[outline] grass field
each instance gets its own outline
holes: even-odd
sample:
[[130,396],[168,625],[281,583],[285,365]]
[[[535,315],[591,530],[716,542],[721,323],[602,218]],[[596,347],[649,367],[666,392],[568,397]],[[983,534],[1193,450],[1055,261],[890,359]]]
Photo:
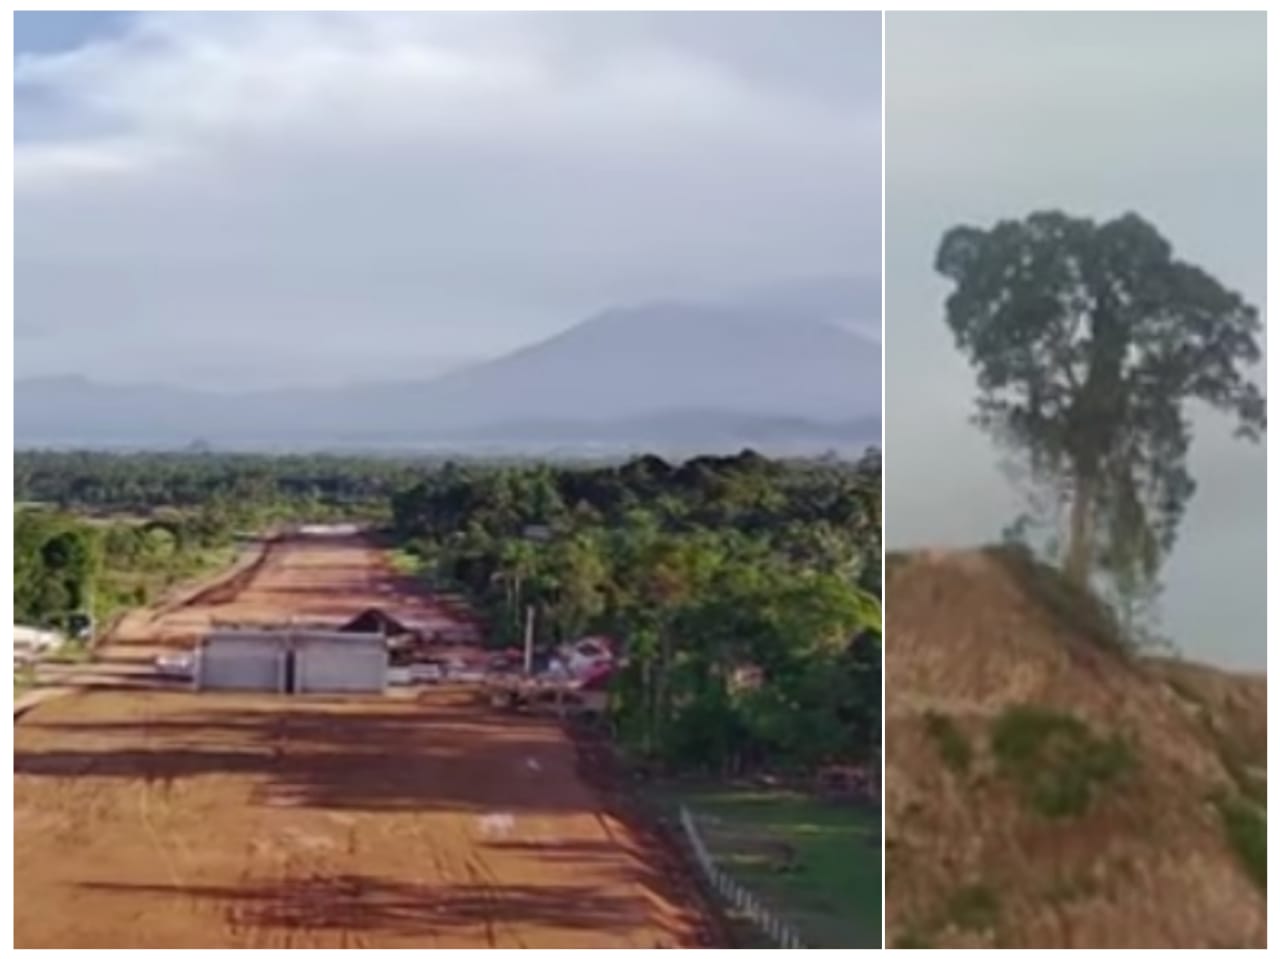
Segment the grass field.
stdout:
[[873,948],[881,945],[881,866],[880,809],[832,803],[794,791],[720,788],[664,790],[659,800],[673,808],[683,801],[695,815],[709,850],[722,867],[795,929],[809,948]]
[[231,566],[240,553],[236,546],[228,545],[188,551],[147,568],[103,570],[99,578],[95,599],[95,611],[100,624],[106,624],[115,614],[156,602],[169,590],[182,584]]
[[421,557],[404,549],[394,549],[389,552],[388,559],[392,569],[399,573],[407,575],[417,575],[425,569],[425,565]]

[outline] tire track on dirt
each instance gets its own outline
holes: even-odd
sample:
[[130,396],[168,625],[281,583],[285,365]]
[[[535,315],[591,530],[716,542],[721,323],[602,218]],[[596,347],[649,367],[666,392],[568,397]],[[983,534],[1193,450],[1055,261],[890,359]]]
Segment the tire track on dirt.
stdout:
[[[419,700],[372,697],[311,698],[137,690],[94,690],[47,705],[35,723],[16,725],[17,755],[26,757],[15,783],[15,808],[36,830],[17,845],[14,873],[23,892],[16,945],[139,947],[524,947],[605,947],[689,943],[678,887],[668,887],[648,851],[616,839],[617,820],[599,818],[602,799],[574,769],[573,747],[558,727],[496,719],[487,706],[451,689],[434,690]],[[396,604],[431,617],[433,599],[386,592],[387,574],[368,570],[382,558],[365,543],[348,539],[278,543],[226,601],[185,606],[128,637],[144,648],[156,636],[190,635],[208,627],[214,615],[246,622],[349,615],[346,610]],[[57,832],[77,819],[87,796],[112,813],[108,827],[77,832],[74,857]],[[481,835],[480,820],[502,818],[507,835]],[[653,882],[641,889],[631,877],[652,867]],[[539,769],[526,766],[531,749],[539,756]]]

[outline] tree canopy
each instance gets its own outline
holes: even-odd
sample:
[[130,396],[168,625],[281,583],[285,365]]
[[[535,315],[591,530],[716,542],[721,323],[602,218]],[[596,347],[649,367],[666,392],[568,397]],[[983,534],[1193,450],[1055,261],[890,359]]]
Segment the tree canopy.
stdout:
[[1132,212],[1104,223],[1050,211],[998,223],[988,229],[960,225],[945,233],[937,253],[936,269],[954,285],[946,301],[946,322],[976,371],[979,390],[977,422],[1026,460],[1034,486],[1049,491],[1049,508],[1065,515],[1064,571],[1080,586],[1099,572],[1133,590],[1154,582],[1196,486],[1186,463],[1193,435],[1186,405],[1196,399],[1235,418],[1240,436],[1256,440],[1265,430],[1265,398],[1247,370],[1261,358],[1258,310],[1203,269],[1177,258],[1170,243],[1148,222]]
[[[785,761],[797,765],[870,758],[875,746],[880,700],[880,466],[874,453],[859,463],[784,463],[747,452],[731,457],[700,457],[675,465],[649,455],[610,467],[454,468],[433,473],[394,498],[393,519],[398,536],[423,558],[436,582],[462,588],[489,620],[491,639],[498,645],[518,643],[526,607],[534,606],[537,642],[544,646],[599,631],[624,639],[627,665],[615,685],[613,722],[619,740],[635,753],[670,766],[737,770]],[[758,669],[760,683],[742,679]]]

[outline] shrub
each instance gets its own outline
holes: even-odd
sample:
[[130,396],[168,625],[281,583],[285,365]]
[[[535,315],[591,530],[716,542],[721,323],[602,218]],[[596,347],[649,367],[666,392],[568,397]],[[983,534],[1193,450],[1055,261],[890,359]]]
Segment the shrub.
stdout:
[[1133,754],[1128,744],[1118,736],[1099,738],[1079,719],[1068,714],[1032,706],[1014,706],[1005,710],[994,722],[991,743],[1001,773],[1015,782],[1024,801],[1032,808],[1051,819],[1080,815],[1086,811],[1099,790],[1123,776],[1134,764]]
[[972,761],[972,748],[962,733],[950,718],[940,713],[930,711],[925,714],[925,729],[933,740],[944,763],[955,772],[962,775],[968,772]]
[[1265,814],[1249,801],[1238,796],[1218,797],[1216,802],[1229,843],[1237,855],[1250,878],[1265,892],[1267,867],[1266,849],[1267,835]]

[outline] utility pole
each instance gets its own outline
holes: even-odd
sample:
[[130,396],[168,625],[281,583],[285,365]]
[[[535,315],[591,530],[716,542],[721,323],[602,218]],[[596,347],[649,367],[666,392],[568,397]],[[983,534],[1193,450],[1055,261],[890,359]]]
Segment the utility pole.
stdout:
[[534,623],[535,607],[530,603],[526,608],[526,618],[524,644],[524,672],[526,676],[531,676],[532,670]]

